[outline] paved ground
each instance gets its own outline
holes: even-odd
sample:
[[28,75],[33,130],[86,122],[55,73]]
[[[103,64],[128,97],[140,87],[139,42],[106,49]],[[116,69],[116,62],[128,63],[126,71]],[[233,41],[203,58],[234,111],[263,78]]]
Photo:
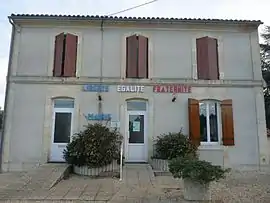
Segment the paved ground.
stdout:
[[27,172],[22,172],[6,173],[0,174],[0,194],[6,191],[5,190],[7,190],[7,191],[16,189],[19,190],[30,190],[38,188],[41,189],[49,189],[59,182],[67,171],[69,166],[66,164],[46,164],[34,169],[30,170]]
[[[153,177],[151,171],[147,165],[144,166],[130,165],[126,168],[124,175],[124,179],[121,183],[117,178],[106,178],[92,179],[82,176],[72,175],[69,179],[63,180],[54,187],[50,189],[47,187],[40,187],[41,184],[34,185],[32,179],[32,185],[18,188],[7,188],[3,186],[0,187],[0,202],[7,202],[8,198],[12,202],[61,202],[89,202],[87,201],[103,203],[104,202],[112,203],[131,202],[164,203],[185,202],[182,196],[183,186],[181,181],[168,176]],[[213,202],[227,203],[235,203],[239,202],[250,203],[270,203],[270,172],[253,172],[233,172],[224,180],[218,183],[212,183],[211,188]],[[4,179],[0,174],[0,182]],[[19,180],[23,181],[23,177]]]

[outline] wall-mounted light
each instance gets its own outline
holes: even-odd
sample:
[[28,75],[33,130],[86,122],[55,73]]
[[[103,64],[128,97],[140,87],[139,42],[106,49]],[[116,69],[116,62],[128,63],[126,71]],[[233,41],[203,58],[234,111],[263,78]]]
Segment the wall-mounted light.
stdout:
[[172,97],[172,102],[175,102],[177,97],[176,98],[176,94],[174,92],[172,95],[173,99]]
[[98,95],[98,101],[102,101],[102,99],[101,95]]

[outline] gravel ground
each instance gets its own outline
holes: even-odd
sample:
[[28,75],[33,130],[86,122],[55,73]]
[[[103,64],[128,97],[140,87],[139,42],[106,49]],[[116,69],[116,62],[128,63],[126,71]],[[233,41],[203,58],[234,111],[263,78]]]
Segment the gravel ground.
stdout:
[[224,202],[253,202],[270,203],[270,172],[249,171],[243,172],[238,172],[234,171],[229,174],[226,179],[219,181],[221,182],[216,182],[211,185],[211,193],[213,200],[221,200]]
[[[220,180],[219,182],[215,182],[210,185],[210,188],[212,200],[211,202],[224,203],[239,203],[237,202],[246,203],[270,203],[270,172],[248,171],[243,172],[236,171],[232,171],[227,175],[226,179]],[[180,194],[181,194],[183,189],[183,185],[179,184],[179,189],[173,188],[166,188],[165,191],[169,197],[173,199],[178,199],[179,202],[184,202]]]

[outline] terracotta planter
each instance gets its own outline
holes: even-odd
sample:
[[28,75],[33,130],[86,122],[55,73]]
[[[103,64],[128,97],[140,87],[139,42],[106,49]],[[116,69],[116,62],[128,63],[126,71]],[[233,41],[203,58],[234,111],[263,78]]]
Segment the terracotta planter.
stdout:
[[168,161],[169,160],[157,159],[151,159],[151,165],[153,169],[153,170],[157,170],[163,172],[169,172]]
[[188,179],[184,179],[184,199],[186,200],[195,201],[206,200],[208,201],[212,199],[210,197],[209,184],[201,184],[197,182],[192,181]]
[[106,166],[98,168],[89,168],[86,166],[73,166],[74,172],[76,174],[88,176],[97,176],[101,174],[99,173],[108,172],[112,172],[119,171],[120,167],[116,160],[110,164]]

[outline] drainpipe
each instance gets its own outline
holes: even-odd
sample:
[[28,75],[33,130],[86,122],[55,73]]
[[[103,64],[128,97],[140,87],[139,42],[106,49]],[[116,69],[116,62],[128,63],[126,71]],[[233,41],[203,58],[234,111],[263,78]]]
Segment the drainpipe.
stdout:
[[[103,78],[103,59],[104,55],[103,51],[104,47],[104,29],[103,27],[104,21],[102,18],[100,27],[101,33],[101,42],[100,59],[100,79],[99,81],[100,85],[102,84]],[[98,113],[101,114],[102,112],[102,98],[103,100],[101,92],[98,92]]]
[[[255,89],[255,108],[256,116],[257,132],[257,137],[256,142],[258,150],[257,149],[258,155],[258,166],[260,171],[261,169],[261,165],[260,148],[260,144],[258,130],[259,125],[258,118],[257,100],[257,90],[253,87],[253,92],[254,90]],[[253,63],[254,59],[252,51],[253,47],[252,46],[252,41],[251,37],[252,33],[253,32],[249,33],[249,37],[250,51],[250,56],[252,60],[252,79],[255,80],[255,71]]]
[[258,132],[259,124],[258,120],[258,116],[257,101],[257,92],[255,89],[255,106],[256,118],[257,130],[257,134],[256,132],[257,136],[257,145],[258,151],[257,149],[258,153],[258,158],[259,172],[261,169],[261,164],[260,149],[260,145],[259,136],[260,136]]
[[6,81],[5,99],[4,104],[3,121],[3,125],[1,141],[0,150],[0,173],[2,173],[2,167],[3,153],[4,139],[6,127],[6,119],[8,111],[8,106],[7,108],[9,95],[10,84],[11,68],[12,58],[13,53],[14,45],[15,32],[16,26],[13,21],[9,18],[9,21],[12,26],[12,30],[11,37],[10,45],[9,58],[8,67]]

